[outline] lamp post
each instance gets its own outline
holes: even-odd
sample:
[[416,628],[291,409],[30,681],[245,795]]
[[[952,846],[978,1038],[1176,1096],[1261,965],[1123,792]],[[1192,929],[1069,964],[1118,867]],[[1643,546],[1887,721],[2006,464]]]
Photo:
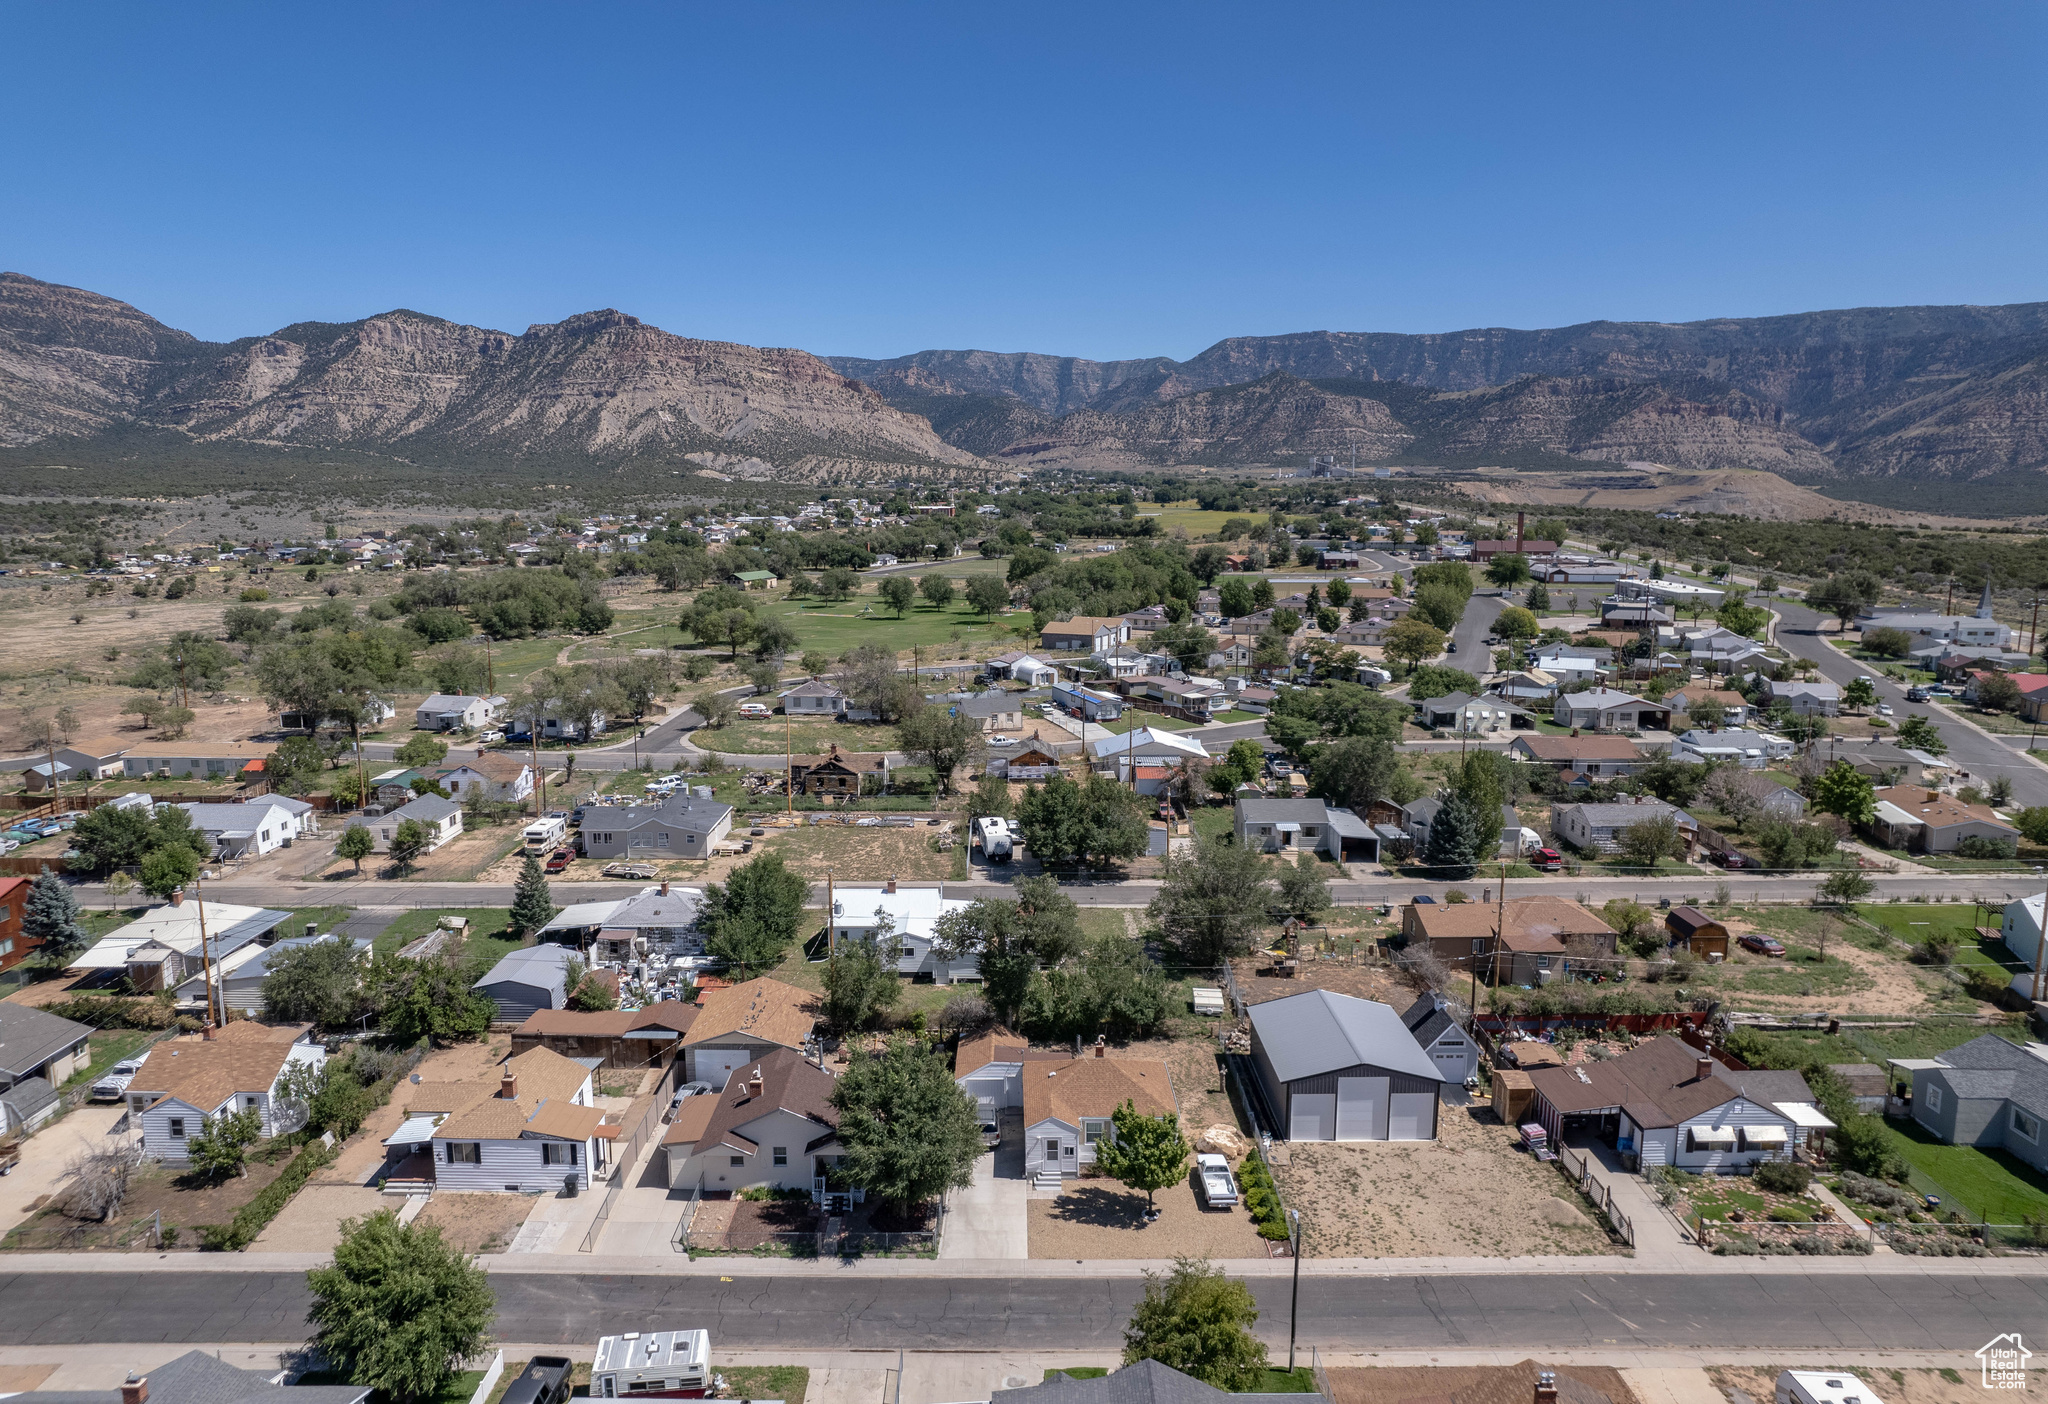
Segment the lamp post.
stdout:
[[1299,1288],[1299,1271],[1301,1256],[1301,1216],[1299,1210],[1289,1209],[1287,1215],[1290,1224],[1294,1262],[1293,1267],[1290,1312],[1288,1369],[1290,1376],[1295,1368],[1295,1351]]

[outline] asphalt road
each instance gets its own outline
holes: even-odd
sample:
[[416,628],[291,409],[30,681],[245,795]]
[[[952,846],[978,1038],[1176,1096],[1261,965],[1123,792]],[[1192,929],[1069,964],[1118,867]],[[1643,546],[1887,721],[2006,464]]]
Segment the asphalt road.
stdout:
[[1876,667],[1847,658],[1823,640],[1822,631],[1834,628],[1834,618],[1820,616],[1801,605],[1774,599],[1768,603],[1782,616],[1775,638],[1788,652],[1815,662],[1823,676],[1843,686],[1858,676],[1870,676],[1881,699],[1894,707],[1898,720],[1908,715],[1923,715],[1935,722],[1950,750],[1946,758],[1985,783],[2002,774],[2013,781],[2015,802],[2023,806],[2048,804],[2048,772],[2021,753],[2029,738],[1994,739],[1959,721],[1938,704],[1907,704],[1904,687],[1881,676]]
[[[1298,1340],[1330,1350],[1436,1347],[1528,1349],[1698,1347],[1966,1350],[2048,1319],[2048,1278],[1812,1275],[1569,1275],[1316,1277],[1303,1284]],[[586,1345],[621,1322],[667,1321],[705,1327],[720,1348],[886,1349],[1098,1349],[1115,1347],[1144,1285],[1142,1279],[1086,1280],[971,1278],[744,1278],[723,1283],[709,1276],[498,1274],[490,1279],[499,1304],[496,1335],[521,1342]],[[142,1341],[296,1343],[308,1338],[306,1281],[299,1273],[120,1273],[17,1274],[0,1281],[0,1344],[49,1346]],[[1282,1277],[1250,1282],[1261,1308],[1260,1333],[1270,1342],[1285,1343],[1290,1283]]]

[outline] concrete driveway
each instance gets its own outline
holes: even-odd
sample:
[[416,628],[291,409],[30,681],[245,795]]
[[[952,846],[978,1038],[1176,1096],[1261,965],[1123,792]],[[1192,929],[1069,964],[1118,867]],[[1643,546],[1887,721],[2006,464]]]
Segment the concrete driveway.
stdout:
[[1027,1259],[1029,1254],[1026,1201],[1028,1185],[1024,1175],[1024,1146],[1020,1112],[1008,1111],[1002,1115],[1003,1140],[998,1148],[976,1161],[973,1183],[966,1189],[954,1191],[949,1201],[938,1254],[940,1259]]
[[21,1223],[30,1215],[30,1203],[42,1197],[61,1193],[68,1186],[60,1185],[60,1175],[73,1157],[89,1149],[98,1149],[132,1140],[129,1132],[112,1130],[125,1116],[125,1104],[86,1105],[44,1128],[21,1144],[21,1162],[11,1174],[0,1178],[0,1233]]

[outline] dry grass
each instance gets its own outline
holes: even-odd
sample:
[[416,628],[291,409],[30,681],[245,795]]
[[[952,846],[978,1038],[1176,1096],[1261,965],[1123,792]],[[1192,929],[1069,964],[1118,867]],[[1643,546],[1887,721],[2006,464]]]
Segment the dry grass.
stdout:
[[[1957,1371],[1962,1381],[1949,1381],[1936,1369],[1901,1369],[1853,1366],[1852,1373],[1890,1404],[1964,1404],[1986,1398],[1978,1371]],[[1707,1377],[1725,1393],[1738,1390],[1756,1404],[1765,1404],[1775,1398],[1775,1379],[1786,1369],[1839,1371],[1841,1367],[1823,1360],[1800,1361],[1788,1358],[1782,1366],[1708,1366]]]
[[508,1245],[542,1197],[530,1195],[498,1193],[455,1193],[437,1192],[413,1222],[440,1228],[445,1242],[458,1251],[468,1253],[494,1252]]
[[1444,1106],[1439,1113],[1439,1140],[1432,1142],[1292,1143],[1275,1171],[1285,1202],[1305,1215],[1307,1255],[1321,1257],[1517,1257],[1538,1254],[1586,1254],[1616,1252],[1561,1174],[1513,1148],[1513,1139],[1489,1108]]
[[330,1252],[340,1240],[340,1224],[346,1219],[363,1218],[384,1210],[401,1208],[403,1200],[363,1186],[309,1183],[294,1197],[246,1250],[253,1253],[276,1252]]
[[[1412,1401],[1446,1399],[1458,1391],[1493,1382],[1503,1375],[1510,1375],[1519,1383],[1526,1380],[1527,1387],[1515,1392],[1533,1395],[1535,1369],[1524,1364],[1509,1366],[1332,1367],[1327,1370],[1333,1404],[1408,1404]],[[1546,1363],[1542,1367],[1591,1387],[1616,1404],[1637,1404],[1637,1398],[1617,1369],[1605,1366],[1561,1365]]]

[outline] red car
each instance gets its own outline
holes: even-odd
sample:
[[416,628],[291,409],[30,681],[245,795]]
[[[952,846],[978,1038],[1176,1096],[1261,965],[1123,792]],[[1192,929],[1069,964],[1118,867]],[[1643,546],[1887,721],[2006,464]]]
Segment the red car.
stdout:
[[1541,871],[1553,873],[1561,871],[1564,856],[1557,850],[1549,847],[1540,847],[1530,851],[1528,857],[1530,865]]
[[1738,938],[1738,944],[1744,948],[1769,957],[1780,958],[1786,956],[1786,949],[1779,941],[1766,935],[1751,932],[1741,934]]
[[575,856],[574,850],[566,847],[557,850],[549,857],[544,866],[544,870],[549,873],[558,873],[566,869],[573,860]]

